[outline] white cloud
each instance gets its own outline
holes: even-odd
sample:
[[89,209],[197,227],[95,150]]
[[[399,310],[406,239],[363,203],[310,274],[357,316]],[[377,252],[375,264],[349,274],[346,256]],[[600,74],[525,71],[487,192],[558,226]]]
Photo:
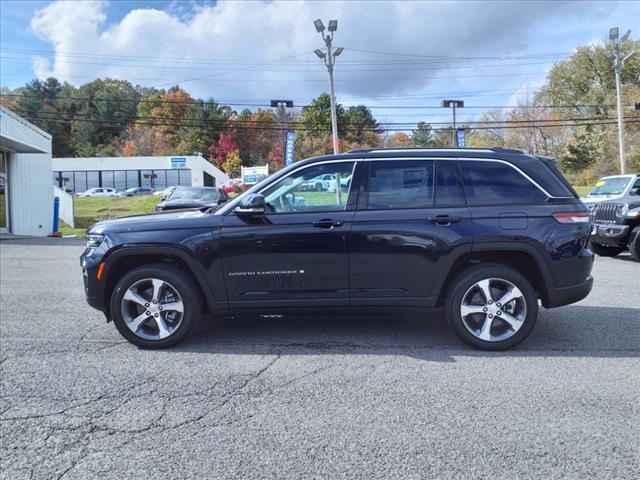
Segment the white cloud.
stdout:
[[[436,91],[463,87],[469,90],[469,82],[450,80],[433,81],[435,77],[475,74],[473,69],[453,70],[442,60],[417,70],[418,57],[372,55],[348,49],[361,49],[427,56],[468,57],[518,54],[540,40],[534,36],[538,27],[549,19],[565,16],[567,20],[594,13],[600,7],[594,2],[580,3],[579,9],[571,2],[328,2],[242,2],[220,1],[212,5],[199,5],[187,13],[170,8],[166,11],[144,8],[133,10],[116,23],[106,25],[108,2],[74,2],[60,1],[49,4],[32,18],[31,27],[36,34],[53,45],[56,55],[50,64],[43,58],[34,59],[34,72],[40,77],[52,75],[75,84],[82,84],[96,77],[124,78],[146,86],[168,86],[177,82],[196,96],[226,99],[284,97],[309,98],[326,89],[326,70],[311,51],[321,46],[321,40],[311,24],[315,18],[337,18],[340,22],[334,45],[348,48],[337,62],[336,74],[339,95],[359,97],[426,92],[437,83]],[[199,80],[178,82],[205,76]]]

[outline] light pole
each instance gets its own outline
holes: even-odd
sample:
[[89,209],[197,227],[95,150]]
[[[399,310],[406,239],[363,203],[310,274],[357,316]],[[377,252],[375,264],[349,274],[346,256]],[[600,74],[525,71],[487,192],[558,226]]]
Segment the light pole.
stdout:
[[339,47],[332,51],[332,42],[334,33],[337,29],[337,20],[330,20],[327,29],[329,33],[325,34],[325,27],[320,19],[316,19],[314,23],[317,32],[321,34],[327,49],[326,53],[319,49],[313,51],[319,58],[323,59],[329,73],[329,81],[331,108],[332,126],[333,149],[335,154],[339,154],[338,141],[337,118],[333,73],[333,68],[335,64],[335,57],[339,56],[342,52],[343,48]]
[[294,104],[293,100],[286,100],[278,99],[276,100],[271,100],[270,104],[272,108],[277,108],[280,122],[281,131],[284,140],[286,113],[285,108],[293,108]]
[[619,153],[620,161],[620,168],[621,174],[626,174],[626,163],[624,153],[624,127],[622,105],[621,73],[625,61],[635,53],[634,50],[621,59],[620,45],[629,38],[631,32],[629,29],[622,38],[619,38],[619,27],[614,27],[609,30],[609,39],[613,46],[613,55],[616,89],[617,118],[618,128]]
[[442,108],[452,108],[453,116],[453,123],[452,121],[453,129],[452,133],[453,137],[453,144],[454,148],[458,146],[457,144],[456,127],[456,108],[464,108],[464,101],[460,100],[442,100]]

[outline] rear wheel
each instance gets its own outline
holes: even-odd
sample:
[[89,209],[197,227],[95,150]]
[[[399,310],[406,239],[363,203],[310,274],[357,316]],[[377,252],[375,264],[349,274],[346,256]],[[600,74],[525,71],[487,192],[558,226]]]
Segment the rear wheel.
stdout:
[[197,294],[198,290],[191,280],[179,269],[170,265],[155,264],[134,269],[122,278],[115,287],[111,300],[111,310],[114,323],[120,334],[133,344],[145,348],[161,348],[173,346],[183,340],[189,333],[197,321],[200,314],[200,300]]
[[538,301],[534,288],[526,278],[512,268],[497,263],[472,267],[462,272],[454,281],[446,302],[446,314],[449,325],[460,339],[473,347],[484,350],[504,350],[516,345],[529,335],[535,324],[538,313]]
[[640,227],[635,227],[632,231],[629,238],[630,238],[628,247],[632,257],[635,261],[640,261]]
[[624,247],[614,247],[606,246],[590,241],[589,248],[596,254],[603,257],[613,257],[618,255],[624,251]]

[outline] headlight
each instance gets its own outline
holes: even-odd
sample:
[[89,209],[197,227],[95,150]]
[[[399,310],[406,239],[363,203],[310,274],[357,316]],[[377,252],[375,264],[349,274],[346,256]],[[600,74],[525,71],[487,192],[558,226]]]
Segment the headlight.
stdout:
[[95,248],[97,247],[101,244],[104,239],[104,235],[98,234],[88,234],[87,237],[87,248]]
[[634,208],[628,209],[624,215],[628,218],[640,218],[640,207],[638,207]]

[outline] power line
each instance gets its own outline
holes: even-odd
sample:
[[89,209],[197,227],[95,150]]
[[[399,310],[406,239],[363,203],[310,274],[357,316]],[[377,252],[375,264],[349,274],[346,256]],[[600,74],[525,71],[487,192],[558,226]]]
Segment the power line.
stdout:
[[[41,99],[43,101],[64,101],[71,100],[75,101],[94,102],[133,103],[174,104],[187,104],[196,106],[209,105],[214,105],[220,107],[228,106],[225,102],[219,101],[185,100],[137,99],[111,98],[89,97],[70,96],[66,97],[58,97],[51,99],[47,99],[37,95],[26,95],[21,94],[0,94],[0,97],[17,98],[21,97],[26,98]],[[615,108],[616,104],[574,104],[572,105],[524,105],[520,106],[516,105],[511,106],[489,105],[472,105],[463,107],[467,109],[542,109],[547,108],[551,109],[560,108]],[[387,105],[383,106],[372,106],[366,108],[373,109],[434,109],[443,110],[442,106],[416,105],[402,105],[390,106]],[[270,107],[269,103],[232,102],[229,104],[237,106]],[[624,104],[623,108],[633,108],[635,104]],[[312,105],[299,105],[300,108],[310,107]]]
[[[280,126],[276,124],[272,125],[238,125],[233,122],[217,125],[209,123],[195,123],[171,122],[129,121],[118,119],[96,119],[74,118],[59,116],[52,118],[31,114],[22,114],[23,118],[58,123],[67,123],[76,122],[99,124],[106,127],[121,128],[131,125],[139,125],[153,127],[157,126],[186,127],[213,130],[239,130],[237,129],[280,132]],[[518,125],[504,124],[477,127],[469,126],[471,130],[525,129],[540,128],[574,127],[578,126],[609,125],[615,124],[616,120],[606,119],[591,121],[584,121],[567,123],[563,120],[556,123],[543,123],[539,121],[516,121]],[[371,128],[362,128],[361,131],[381,133],[386,132],[411,130],[411,125],[395,126],[400,124],[394,124],[393,128],[389,127]],[[310,126],[299,126],[295,128],[300,131],[314,131],[327,128],[329,123]],[[630,117],[628,123],[640,123],[640,118]],[[452,127],[434,127],[432,131],[449,130]]]

